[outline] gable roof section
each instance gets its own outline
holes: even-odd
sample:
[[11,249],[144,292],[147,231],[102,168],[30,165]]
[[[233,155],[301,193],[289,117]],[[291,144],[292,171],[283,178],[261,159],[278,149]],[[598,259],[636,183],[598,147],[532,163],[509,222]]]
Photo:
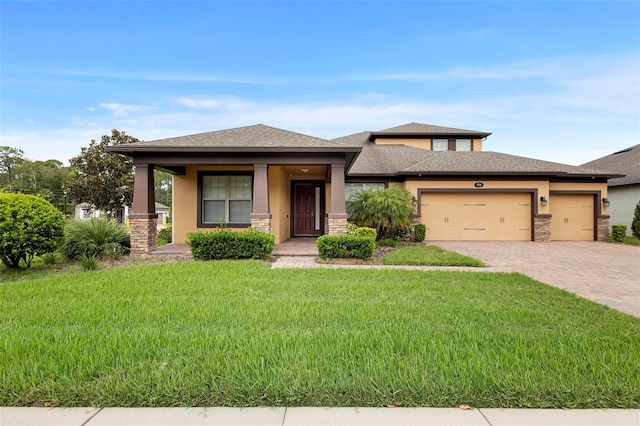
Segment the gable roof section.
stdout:
[[335,152],[347,152],[360,150],[348,146],[327,140],[299,133],[276,128],[260,124],[235,128],[184,136],[114,146],[109,150],[122,153],[143,152],[230,152],[234,151],[257,152],[273,151],[278,152],[324,151]]
[[624,177],[611,179],[608,184],[610,186],[618,186],[636,184],[640,184],[640,144],[628,148],[608,155],[584,164],[581,166],[599,168],[610,170],[627,175]]
[[371,133],[369,140],[373,140],[377,137],[388,137],[401,136],[408,137],[425,136],[452,135],[484,137],[491,135],[490,133],[473,130],[445,127],[412,122],[399,126]]

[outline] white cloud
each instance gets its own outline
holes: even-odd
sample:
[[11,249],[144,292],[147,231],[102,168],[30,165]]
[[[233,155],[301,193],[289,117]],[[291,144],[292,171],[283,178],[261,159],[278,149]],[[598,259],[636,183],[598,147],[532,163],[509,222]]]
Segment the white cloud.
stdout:
[[278,84],[278,79],[246,77],[231,77],[222,75],[208,74],[192,74],[170,73],[140,72],[123,72],[101,71],[65,70],[58,70],[55,74],[68,76],[94,78],[132,80],[155,81],[180,82],[222,83],[232,83],[254,85],[267,85]]
[[99,104],[103,108],[112,111],[114,115],[119,117],[128,115],[132,113],[140,113],[155,110],[155,107],[141,105],[123,104],[115,102],[104,102]]

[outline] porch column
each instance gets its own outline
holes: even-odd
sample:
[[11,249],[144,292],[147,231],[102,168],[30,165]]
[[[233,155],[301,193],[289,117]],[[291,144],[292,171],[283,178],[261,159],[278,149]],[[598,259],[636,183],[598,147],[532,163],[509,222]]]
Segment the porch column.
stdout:
[[333,163],[331,166],[331,210],[328,216],[327,226],[329,235],[345,235],[347,232],[347,220],[348,216],[346,212],[345,201],[345,167],[344,163]]
[[269,198],[268,175],[268,165],[264,163],[254,164],[254,176],[252,200],[251,223],[252,228],[268,233],[271,231],[271,215],[269,212]]
[[150,164],[135,164],[134,191],[132,212],[129,217],[131,232],[131,254],[136,255],[147,254],[153,251],[157,248],[157,220],[158,216],[155,211],[154,178],[154,165]]

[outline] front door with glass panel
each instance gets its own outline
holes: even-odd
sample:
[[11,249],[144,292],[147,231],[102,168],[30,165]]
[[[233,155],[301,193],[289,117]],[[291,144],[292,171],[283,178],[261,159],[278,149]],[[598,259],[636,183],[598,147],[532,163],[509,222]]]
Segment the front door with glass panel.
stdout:
[[294,183],[293,194],[293,236],[318,236],[322,234],[321,227],[322,218],[321,207],[321,187],[319,183]]

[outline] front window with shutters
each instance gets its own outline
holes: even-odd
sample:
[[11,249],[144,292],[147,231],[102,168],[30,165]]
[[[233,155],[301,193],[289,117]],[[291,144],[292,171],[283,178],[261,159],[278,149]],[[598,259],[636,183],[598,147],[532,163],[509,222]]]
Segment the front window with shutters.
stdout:
[[250,224],[252,185],[252,175],[201,175],[201,212],[200,216],[202,224],[219,224],[223,222],[231,224]]

